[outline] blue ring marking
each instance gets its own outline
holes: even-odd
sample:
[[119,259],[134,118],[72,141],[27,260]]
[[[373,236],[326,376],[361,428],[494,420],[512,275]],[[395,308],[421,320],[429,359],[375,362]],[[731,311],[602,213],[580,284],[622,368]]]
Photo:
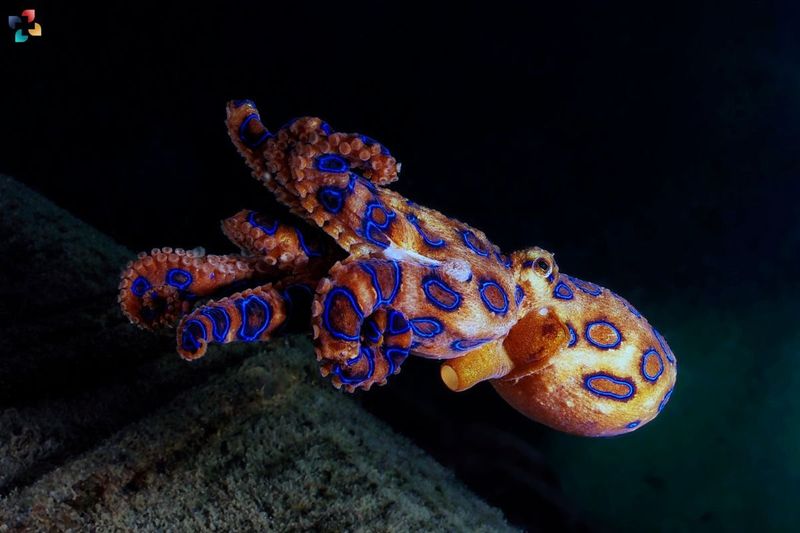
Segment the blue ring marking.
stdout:
[[[641,362],[641,372],[643,377],[647,380],[651,382],[656,382],[664,370],[664,365],[660,355],[655,349],[650,349],[643,354]],[[648,358],[652,357],[653,355],[657,358],[659,366],[658,370],[655,375],[651,375],[647,373],[647,366]]]
[[565,275],[577,288],[583,292],[592,296],[599,296],[602,292],[602,288],[598,286],[593,283],[585,281]]
[[[505,291],[499,284],[492,280],[485,280],[480,284],[479,293],[481,298],[485,306],[491,311],[497,314],[503,315],[508,311],[509,305],[509,301]],[[490,287],[495,287],[500,293],[503,299],[503,305],[500,307],[494,305],[485,294],[485,291]]]
[[377,144],[380,146],[380,153],[383,155],[389,156],[391,155],[389,151],[385,146],[374,139],[365,135],[361,135],[360,138],[362,142],[366,145],[370,145]]
[[419,223],[417,216],[412,213],[408,213],[405,218],[411,223],[422,238],[426,245],[436,248],[445,246],[446,242],[442,238],[438,238],[438,240],[431,240]]
[[[237,334],[240,339],[246,342],[250,342],[256,339],[267,328],[271,321],[272,314],[271,309],[268,303],[257,295],[251,295],[245,298],[239,299],[236,303],[239,309],[241,320],[241,325]],[[255,327],[252,332],[248,332],[249,326],[248,313],[252,306],[259,306],[264,314],[264,319],[262,323]]]
[[573,327],[570,323],[566,323],[570,335],[570,339],[568,343],[568,347],[571,347],[575,345],[578,341],[578,337]]
[[460,339],[452,342],[450,346],[452,350],[459,351],[467,351],[482,345],[492,340],[493,339]]
[[362,327],[363,335],[369,342],[376,343],[381,339],[382,333],[379,328],[376,322],[370,317],[366,319]]
[[420,317],[420,318],[409,319],[409,324],[415,335],[426,338],[431,338],[443,332],[443,325],[437,320],[430,317]]
[[507,256],[504,255],[499,252],[495,252],[495,255],[498,261],[504,268],[508,269],[512,267],[512,263],[511,259]]
[[[402,364],[408,356],[409,352],[408,348],[404,348],[392,346],[387,346],[382,349],[385,358],[389,364],[387,375],[394,375],[396,368]],[[399,361],[394,360],[399,356]]]
[[377,295],[376,308],[380,305],[390,305],[394,300],[401,284],[401,277],[402,273],[401,268],[397,261],[392,260],[388,263],[392,265],[394,272],[394,284],[391,292],[388,298],[385,298],[377,276],[377,272],[371,264],[366,262],[360,264],[361,268],[370,275],[372,283]]
[[471,242],[471,239],[477,239],[474,233],[470,230],[463,230],[460,232],[464,242],[468,248],[478,255],[484,257],[488,257],[490,254],[490,252],[478,247],[478,245]]
[[410,330],[410,325],[403,314],[395,310],[391,310],[388,317],[388,330],[391,335],[396,335],[405,333]]
[[203,340],[207,340],[207,332],[204,324],[199,319],[191,319],[186,322],[184,326],[181,338],[181,347],[185,350],[192,353],[196,352],[201,347],[197,339],[197,335],[191,331],[193,328],[198,327],[202,333],[201,338]]
[[258,120],[260,123],[260,115],[254,113],[247,116],[240,126],[238,133],[240,139],[244,144],[250,148],[254,148],[258,146],[267,139],[273,136],[267,129],[257,140],[253,141],[248,140],[245,136],[246,132],[246,128],[250,121],[254,119]]
[[347,173],[350,167],[348,161],[343,157],[337,154],[322,154],[315,159],[315,168],[323,172],[334,173],[340,174],[341,173]]
[[235,108],[238,108],[243,106],[244,105],[250,105],[254,107],[255,107],[255,105],[253,101],[248,99],[236,99],[238,100],[233,100],[233,104]]
[[534,261],[532,260],[527,260],[522,263],[522,267],[525,268],[532,268]]
[[670,363],[675,364],[676,360],[673,353],[667,344],[665,339],[655,328],[651,326],[651,328],[657,339],[662,350]]
[[323,121],[322,121],[320,125],[320,129],[327,135],[329,136],[333,133],[332,132],[331,128],[327,122]]
[[166,275],[166,283],[181,290],[185,289],[192,283],[193,279],[192,275],[187,271],[182,269],[174,268],[168,271]]
[[278,229],[279,223],[277,219],[273,223],[272,227],[267,227],[261,224],[255,220],[255,216],[259,213],[252,211],[248,215],[247,220],[250,225],[255,228],[259,229],[265,233],[266,235],[273,236]]
[[[440,309],[447,311],[454,311],[460,306],[461,300],[461,295],[449,287],[441,280],[433,276],[429,276],[422,282],[422,288],[425,295],[430,302]],[[446,293],[453,297],[452,303],[443,302],[435,297],[431,292],[431,286],[435,286]]]
[[338,188],[330,186],[325,186],[320,189],[317,194],[317,197],[324,209],[329,213],[336,214],[340,213],[344,205],[344,194],[342,190]]
[[325,210],[333,214],[338,214],[343,209],[346,198],[353,192],[357,176],[351,172],[349,177],[349,181],[346,188],[341,188],[330,186],[324,186],[317,192],[317,197]]
[[546,279],[549,282],[547,283],[552,283],[554,281],[554,277],[552,273],[548,275]]
[[631,429],[635,428],[640,425],[641,421],[640,420],[636,420],[636,421],[631,422],[625,426],[627,429]]
[[[584,382],[584,386],[591,392],[597,395],[610,398],[616,400],[627,400],[632,397],[635,391],[635,386],[631,383],[623,379],[619,379],[607,374],[597,373],[585,377]],[[624,394],[618,394],[613,392],[603,391],[594,387],[593,382],[597,380],[607,380],[617,385],[625,386],[628,392]]]
[[[599,320],[587,324],[584,335],[588,342],[596,347],[606,350],[615,348],[619,346],[622,340],[622,335],[618,329],[614,325],[607,321]],[[595,341],[591,336],[591,330],[595,327],[604,325],[610,327],[616,335],[616,341],[610,344],[603,344]]]
[[573,299],[574,295],[572,291],[567,284],[560,280],[554,289],[553,296],[556,298],[564,300],[569,300]]
[[329,316],[333,301],[333,297],[338,294],[342,294],[350,303],[352,308],[358,317],[359,321],[363,321],[364,316],[354,296],[349,290],[341,286],[331,289],[327,294],[324,305],[323,316],[323,322],[328,332],[335,338],[347,341],[360,341],[358,330],[353,336],[337,330],[332,327]]
[[322,256],[321,252],[310,249],[305,242],[305,238],[302,232],[298,228],[294,228],[301,248],[308,258],[317,257]]
[[[366,208],[363,221],[363,235],[368,241],[382,248],[386,248],[390,244],[387,237],[382,232],[387,230],[396,216],[394,212],[387,209],[378,202],[371,202]],[[384,221],[378,224],[373,218],[373,214],[375,210],[380,210],[384,216]],[[387,241],[379,240],[372,234],[376,230],[380,232],[379,236],[384,238]]]
[[523,300],[525,296],[525,294],[524,290],[520,285],[516,285],[515,290],[515,302],[518,307]]
[[667,392],[662,400],[659,405],[658,410],[659,414],[662,411],[665,406],[669,401],[671,397],[674,387]]
[[130,289],[133,294],[138,297],[142,297],[152,286],[145,276],[139,276],[133,282]]
[[230,327],[230,318],[227,312],[224,308],[216,307],[206,307],[201,310],[201,314],[207,317],[211,321],[212,327],[212,333],[213,337],[216,342],[223,342],[226,340]]
[[333,371],[339,378],[345,384],[357,385],[369,379],[373,376],[375,367],[374,362],[374,355],[372,351],[369,347],[361,347],[358,358],[345,362],[347,366],[351,366],[361,360],[362,357],[366,357],[368,362],[368,370],[366,374],[362,376],[347,377],[343,375],[341,365],[338,365],[334,367]]

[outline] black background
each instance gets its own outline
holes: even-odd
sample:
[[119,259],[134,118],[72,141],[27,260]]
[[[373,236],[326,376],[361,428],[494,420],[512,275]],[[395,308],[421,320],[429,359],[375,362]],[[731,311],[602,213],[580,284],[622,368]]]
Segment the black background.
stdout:
[[[320,115],[336,129],[366,133],[386,144],[404,165],[396,189],[418,203],[438,209],[485,231],[505,252],[535,244],[555,252],[562,270],[613,288],[646,312],[662,299],[680,297],[687,309],[700,302],[739,306],[777,288],[797,287],[800,97],[797,5],[772,3],[623,4],[535,2],[518,5],[496,2],[455,4],[451,7],[334,3],[323,5],[269,2],[183,6],[40,4],[9,6],[8,11],[35,6],[44,36],[14,45],[10,29],[3,43],[3,117],[0,126],[0,171],[12,175],[137,252],[156,246],[204,247],[216,253],[231,251],[218,230],[218,221],[241,208],[274,209],[270,195],[255,182],[229,142],[223,123],[226,100],[249,97],[258,103],[263,121],[274,128],[297,115]],[[438,387],[435,366],[418,364],[399,380],[397,392],[382,390],[364,401],[446,462],[460,462],[445,452],[454,421],[513,419],[488,390],[462,399],[431,392],[432,411],[446,408],[449,422],[405,418],[395,403],[405,390]],[[508,497],[505,511],[520,524],[535,524],[531,503]],[[473,468],[462,475],[490,500],[492,491]],[[529,440],[546,431],[540,428],[520,431]]]

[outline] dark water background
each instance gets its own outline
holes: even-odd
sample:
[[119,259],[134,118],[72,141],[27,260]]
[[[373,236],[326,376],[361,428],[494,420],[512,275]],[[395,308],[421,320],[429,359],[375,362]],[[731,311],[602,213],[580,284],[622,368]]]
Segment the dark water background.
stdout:
[[218,221],[243,207],[271,210],[275,203],[253,179],[229,143],[223,124],[225,101],[236,97],[256,100],[266,124],[276,127],[295,115],[321,115],[337,130],[362,132],[383,141],[404,165],[396,191],[480,228],[506,252],[535,244],[555,252],[562,270],[609,287],[628,298],[666,335],[680,362],[679,380],[671,403],[654,423],[629,436],[603,441],[556,435],[511,412],[486,386],[456,396],[441,389],[436,365],[411,361],[392,386],[364,395],[365,405],[431,452],[516,523],[533,529],[785,529],[799,517],[800,475],[798,293],[800,162],[800,8],[793,4],[740,2],[646,5],[461,3],[449,9],[331,3],[324,7],[267,2],[184,7],[51,4],[9,6],[8,13],[35,6],[44,36],[13,45],[9,29],[0,49],[3,72],[0,171],[16,177],[132,249],[204,246],[213,253],[231,251],[218,229]]

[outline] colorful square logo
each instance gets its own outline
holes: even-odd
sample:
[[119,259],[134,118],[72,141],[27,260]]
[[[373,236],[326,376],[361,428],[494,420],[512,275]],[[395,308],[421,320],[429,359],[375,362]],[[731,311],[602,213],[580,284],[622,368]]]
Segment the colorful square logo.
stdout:
[[[42,36],[42,28],[40,24],[35,21],[35,9],[27,9],[22,12],[20,16],[8,16],[9,27],[16,32],[14,38],[16,43],[22,43],[27,41],[29,36],[38,37]],[[22,22],[24,18],[26,22]]]

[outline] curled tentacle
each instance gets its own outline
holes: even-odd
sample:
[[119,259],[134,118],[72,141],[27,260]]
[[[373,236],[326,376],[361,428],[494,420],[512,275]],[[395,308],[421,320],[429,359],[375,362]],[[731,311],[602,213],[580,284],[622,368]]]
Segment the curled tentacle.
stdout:
[[177,351],[184,359],[191,360],[203,357],[209,344],[214,343],[224,344],[234,342],[260,342],[268,340],[276,330],[283,325],[287,317],[287,305],[283,294],[270,283],[260,287],[250,289],[216,301],[211,301],[183,317],[177,329]]
[[330,271],[331,279],[325,278],[320,282],[312,309],[312,321],[318,359],[321,363],[321,374],[332,375],[334,385],[352,391],[358,388],[369,389],[374,383],[383,384],[389,376],[399,371],[399,366],[407,357],[412,337],[412,332],[406,317],[392,307],[400,285],[401,270],[396,262],[380,259],[367,259],[335,265]]
[[235,290],[237,285],[255,280],[262,280],[274,274],[273,270],[258,257],[205,255],[202,251],[186,251],[182,249],[163,248],[140,254],[136,260],[129,263],[123,272],[119,288],[118,301],[125,316],[133,323],[145,329],[156,329],[173,326],[181,316],[189,312],[198,299],[209,297],[222,291]]

